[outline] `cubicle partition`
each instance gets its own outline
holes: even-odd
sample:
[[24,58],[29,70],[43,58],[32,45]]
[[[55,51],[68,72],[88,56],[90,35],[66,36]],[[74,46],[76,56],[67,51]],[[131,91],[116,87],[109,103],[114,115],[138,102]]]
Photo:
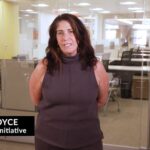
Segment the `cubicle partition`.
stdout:
[[29,95],[28,82],[30,75],[34,68],[34,63],[33,61],[29,61],[11,60],[2,60],[1,63],[1,69],[2,91],[1,90],[2,98],[2,108],[7,109],[20,110],[31,111],[35,111],[35,108],[33,104]]
[[[35,116],[36,118],[37,112],[35,111],[35,107],[33,104],[29,95],[28,83],[30,75],[33,70],[35,65],[34,61],[29,61],[13,59],[8,59],[10,60],[2,60],[0,61],[1,63],[1,90],[0,92],[2,97],[0,97],[1,104],[0,111],[0,115],[5,116],[12,116],[10,115],[17,116]],[[0,136],[0,139],[3,140],[21,142],[30,143],[34,143],[34,136]]]

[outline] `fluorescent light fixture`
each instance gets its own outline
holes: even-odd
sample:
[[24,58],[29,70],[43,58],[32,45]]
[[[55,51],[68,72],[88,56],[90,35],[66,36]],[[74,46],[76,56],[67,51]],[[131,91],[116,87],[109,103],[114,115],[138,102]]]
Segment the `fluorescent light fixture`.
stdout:
[[147,25],[149,25],[150,23],[150,19],[142,18],[128,18],[130,19],[126,18],[120,19],[122,18],[118,19],[117,18],[115,19],[116,21],[119,20],[121,22],[129,21],[128,22],[128,24],[131,24],[131,22],[133,26],[134,22],[138,21],[139,23],[139,20],[142,24]]
[[84,19],[94,20],[95,18],[96,17],[90,16],[85,16]]
[[[12,1],[16,2],[17,0],[11,0]],[[10,0],[9,0],[10,1]]]
[[90,10],[96,11],[100,11],[104,9],[102,8],[91,8]]
[[134,29],[139,29],[146,30],[150,29],[150,26],[148,25],[139,24],[135,24],[131,27]]
[[80,12],[75,11],[71,11],[68,13],[74,14],[78,14]]
[[130,7],[132,8],[128,8],[128,10],[143,10],[143,8],[139,7]]
[[92,4],[88,3],[84,2],[85,3],[79,3],[76,5],[81,6],[90,6]]
[[[150,19],[146,18],[123,18],[122,20],[134,21],[132,22],[137,21],[142,21],[146,23],[150,24]],[[116,19],[117,21],[117,18]],[[120,17],[120,19],[121,19],[121,18]]]
[[29,15],[30,14],[25,14],[24,16],[28,17]]
[[121,5],[132,5],[136,4],[136,2],[128,1],[126,2],[120,2]]
[[33,12],[33,10],[31,9],[27,9],[24,11],[29,12]]
[[40,4],[32,4],[32,6],[37,7],[48,7],[48,5],[43,3],[38,3]]
[[28,13],[32,14],[38,14],[38,12],[34,11]]
[[143,13],[145,11],[143,10],[136,10],[132,12],[139,13]]
[[103,11],[101,12],[100,13],[106,14],[110,13],[110,11]]
[[127,24],[132,25],[133,23],[134,22],[127,20],[129,19],[116,19],[117,21]]
[[105,27],[105,29],[119,29],[119,26],[117,25],[106,24]]
[[18,10],[21,12],[28,12],[25,10]]
[[63,8],[61,8],[56,11],[65,12],[69,9]]
[[33,14],[35,14],[39,13],[31,9],[27,9],[25,10],[20,10],[21,12]]

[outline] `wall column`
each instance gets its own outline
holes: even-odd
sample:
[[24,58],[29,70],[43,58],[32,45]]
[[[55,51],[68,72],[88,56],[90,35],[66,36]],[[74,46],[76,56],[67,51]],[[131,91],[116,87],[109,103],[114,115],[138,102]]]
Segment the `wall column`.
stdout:
[[96,39],[97,39],[96,43],[99,44],[101,44],[103,40],[104,36],[103,33],[104,35],[104,20],[102,15],[100,15],[102,14],[98,15],[97,20],[97,34],[98,32]]
[[19,50],[19,9],[18,4],[9,2],[6,2],[2,0],[1,2],[0,0],[0,59],[9,59],[13,56],[17,55]]

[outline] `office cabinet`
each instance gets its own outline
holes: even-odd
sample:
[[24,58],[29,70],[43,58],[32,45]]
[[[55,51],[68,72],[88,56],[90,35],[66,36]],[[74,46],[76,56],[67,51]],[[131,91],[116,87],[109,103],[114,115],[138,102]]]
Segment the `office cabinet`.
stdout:
[[121,84],[121,97],[124,98],[131,98],[131,83],[128,81],[122,81]]
[[13,109],[18,110],[22,110],[35,111],[35,108],[33,104],[29,95],[28,82],[30,76],[34,68],[34,64],[35,63],[26,61],[8,60],[2,60],[1,65],[1,71],[2,89],[2,108]]
[[148,99],[149,97],[149,78],[146,76],[133,76],[132,85],[132,98],[139,99]]

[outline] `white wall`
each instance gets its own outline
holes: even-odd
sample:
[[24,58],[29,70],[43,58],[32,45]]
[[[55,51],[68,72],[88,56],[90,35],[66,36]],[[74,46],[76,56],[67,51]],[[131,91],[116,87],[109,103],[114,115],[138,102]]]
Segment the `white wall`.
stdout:
[[49,27],[52,22],[56,16],[46,13],[40,13],[38,16],[38,33],[39,31],[38,35],[39,35],[38,41],[38,45],[37,49],[35,49],[33,50],[37,52],[35,53],[33,51],[34,56],[36,54],[36,55],[39,59],[44,57],[45,55],[45,50],[47,46],[49,37],[48,33]]

